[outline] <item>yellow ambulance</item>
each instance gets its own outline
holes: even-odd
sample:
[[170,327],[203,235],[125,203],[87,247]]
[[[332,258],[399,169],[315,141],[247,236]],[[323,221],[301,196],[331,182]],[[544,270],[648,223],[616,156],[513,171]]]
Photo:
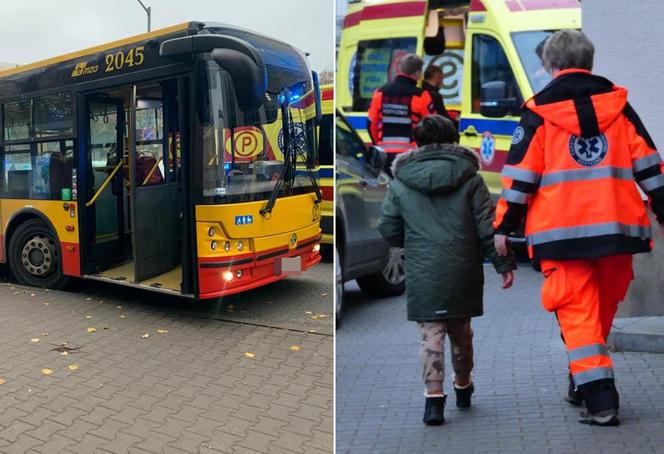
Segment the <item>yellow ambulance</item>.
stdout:
[[367,130],[367,111],[374,91],[395,77],[400,59],[408,53],[416,53],[424,58],[426,65],[435,64],[441,67],[445,76],[441,92],[447,108],[460,122],[461,143],[476,150],[482,161],[482,174],[491,192],[497,195],[500,191],[500,172],[505,162],[512,135],[518,123],[521,104],[550,82],[550,75],[543,69],[540,58],[543,43],[550,34],[559,29],[581,28],[581,6],[579,0],[351,0],[345,17],[338,55],[337,92],[337,105],[351,125],[369,142]]

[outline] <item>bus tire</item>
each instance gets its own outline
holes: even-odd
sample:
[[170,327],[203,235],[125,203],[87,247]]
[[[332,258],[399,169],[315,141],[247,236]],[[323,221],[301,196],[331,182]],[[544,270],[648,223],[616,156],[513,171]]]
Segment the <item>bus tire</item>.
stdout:
[[18,282],[24,285],[54,289],[61,289],[69,279],[63,274],[61,254],[56,234],[42,221],[38,219],[30,219],[21,224],[15,231],[10,239],[8,251],[8,259],[11,271]]
[[406,287],[405,276],[405,265],[403,248],[390,248],[389,259],[383,271],[378,272],[357,278],[356,280],[360,288],[367,294],[374,297],[390,297],[402,295],[405,291]]

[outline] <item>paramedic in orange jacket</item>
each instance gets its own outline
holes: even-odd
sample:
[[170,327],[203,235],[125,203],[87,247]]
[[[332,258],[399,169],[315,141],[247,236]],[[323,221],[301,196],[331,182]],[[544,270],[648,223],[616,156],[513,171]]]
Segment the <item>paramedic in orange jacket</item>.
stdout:
[[414,128],[423,117],[435,113],[434,104],[430,92],[416,86],[422,76],[423,60],[417,54],[407,54],[399,62],[399,73],[394,80],[374,92],[368,114],[369,130],[372,141],[386,151],[388,158],[385,168],[389,170],[390,164],[396,155],[416,147],[412,133]]
[[552,35],[544,45],[543,64],[555,79],[526,103],[521,120],[514,133],[507,161],[502,173],[504,188],[496,211],[496,247],[499,253],[507,254],[507,236],[516,230],[525,216],[527,242],[531,256],[540,260],[545,279],[542,289],[542,302],[545,309],[556,314],[568,353],[572,383],[567,401],[577,405],[585,404],[587,410],[581,413],[580,423],[600,425],[618,425],[619,397],[615,386],[613,364],[606,347],[606,341],[619,301],[623,300],[633,277],[631,255],[651,251],[651,228],[646,208],[635,181],[649,198],[651,207],[660,223],[664,221],[664,178],[661,159],[650,136],[636,113],[627,101],[627,90],[591,73],[595,47],[581,31],[563,30]]

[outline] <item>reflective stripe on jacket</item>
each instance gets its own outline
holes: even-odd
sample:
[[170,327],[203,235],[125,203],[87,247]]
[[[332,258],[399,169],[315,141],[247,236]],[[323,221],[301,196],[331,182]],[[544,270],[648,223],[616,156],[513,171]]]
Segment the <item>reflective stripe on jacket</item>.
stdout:
[[646,252],[650,250],[650,225],[645,205],[637,188],[635,181],[648,196],[658,220],[664,220],[664,178],[661,159],[652,140],[635,112],[627,102],[627,90],[584,70],[566,70],[526,104],[519,126],[515,130],[507,161],[502,173],[503,191],[498,204],[494,226],[498,233],[509,234],[516,230],[527,211],[526,235],[530,253],[538,258],[556,260],[599,257],[618,254]]
[[391,153],[403,152],[415,147],[412,135],[413,128],[424,116],[434,113],[433,101],[429,92],[417,87],[417,80],[405,75],[398,75],[393,81],[375,91],[368,113],[369,128],[373,142],[384,148],[386,152]]

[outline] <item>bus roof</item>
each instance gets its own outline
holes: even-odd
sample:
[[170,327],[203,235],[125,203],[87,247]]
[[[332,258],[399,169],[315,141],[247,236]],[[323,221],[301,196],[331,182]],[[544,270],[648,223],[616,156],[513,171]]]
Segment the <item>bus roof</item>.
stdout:
[[96,46],[35,62],[0,71],[0,78],[7,76],[64,62],[95,54],[99,52],[158,37],[180,31],[187,31],[192,21],[179,24],[153,31],[106,43]]
[[[580,17],[581,5],[579,0],[360,0],[350,4],[344,21],[344,28],[352,27],[364,21],[391,19],[424,15],[428,9],[437,9],[468,8],[469,13],[499,15],[502,24],[509,23],[508,27],[515,30],[524,29],[549,28],[553,29],[565,27],[574,28],[580,27]],[[575,26],[568,22],[570,9],[578,10],[579,24]]]

